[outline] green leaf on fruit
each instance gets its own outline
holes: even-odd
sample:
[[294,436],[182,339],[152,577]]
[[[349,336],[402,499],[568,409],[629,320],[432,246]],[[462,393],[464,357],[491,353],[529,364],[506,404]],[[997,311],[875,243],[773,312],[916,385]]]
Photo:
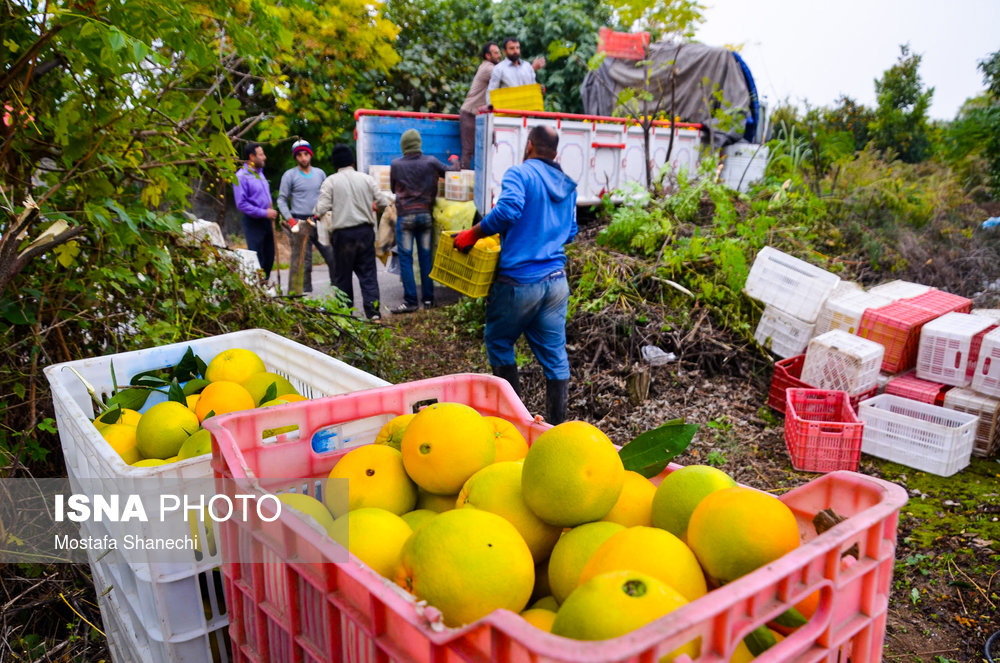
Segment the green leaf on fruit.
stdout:
[[185,382],[199,376],[204,365],[203,361],[199,367],[200,360],[195,354],[190,346],[186,351],[181,360],[175,367],[171,376],[180,382]]
[[275,382],[271,382],[267,388],[263,397],[261,401],[258,405],[268,402],[277,398],[277,386]]
[[168,400],[180,403],[181,404],[187,406],[187,401],[183,389],[175,377],[171,382],[168,391]]
[[688,447],[699,427],[695,424],[685,424],[683,419],[676,419],[665,423],[656,428],[641,434],[627,444],[618,452],[626,470],[635,471],[650,479],[660,473],[672,459],[681,453]]
[[107,405],[110,406],[118,405],[123,408],[137,410],[141,409],[152,392],[146,388],[127,388],[117,393],[107,401]]

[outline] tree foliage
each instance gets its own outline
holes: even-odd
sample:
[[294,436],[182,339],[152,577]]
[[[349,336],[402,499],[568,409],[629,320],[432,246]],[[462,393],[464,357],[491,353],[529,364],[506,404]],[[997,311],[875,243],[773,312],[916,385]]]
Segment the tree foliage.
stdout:
[[704,21],[704,5],[696,0],[606,0],[606,4],[610,7],[619,26],[623,31],[646,30],[651,32],[654,40],[668,34],[687,39],[692,38],[698,25]]
[[918,162],[929,156],[931,143],[927,114],[934,88],[924,88],[918,71],[923,56],[911,52],[908,45],[901,45],[897,63],[884,72],[883,76],[875,81],[877,104],[869,129],[875,146],[882,151],[892,150],[903,162],[914,163]]

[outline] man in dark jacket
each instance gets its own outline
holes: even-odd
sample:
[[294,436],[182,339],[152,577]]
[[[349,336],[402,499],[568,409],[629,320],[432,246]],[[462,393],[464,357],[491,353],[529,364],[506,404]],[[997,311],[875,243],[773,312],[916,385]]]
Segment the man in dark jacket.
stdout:
[[494,374],[508,380],[519,395],[520,389],[514,344],[523,333],[546,375],[546,420],[553,425],[565,421],[570,373],[566,345],[566,322],[569,288],[564,268],[566,259],[564,247],[577,233],[576,210],[576,184],[556,163],[558,135],[552,127],[536,126],[529,133],[523,163],[512,167],[504,174],[501,193],[493,210],[478,224],[456,236],[454,244],[457,249],[468,252],[479,238],[501,234],[501,247],[498,274],[487,298],[485,340],[488,357]]
[[449,167],[435,157],[421,153],[421,135],[414,129],[407,129],[401,138],[402,157],[392,160],[390,167],[390,189],[395,194],[397,215],[396,234],[401,278],[404,292],[404,302],[394,309],[392,313],[409,313],[418,310],[416,285],[413,273],[413,262],[412,251],[415,243],[420,265],[422,299],[425,309],[434,306],[434,292],[430,274],[432,265],[431,244],[433,228],[432,209],[437,195],[439,179]]

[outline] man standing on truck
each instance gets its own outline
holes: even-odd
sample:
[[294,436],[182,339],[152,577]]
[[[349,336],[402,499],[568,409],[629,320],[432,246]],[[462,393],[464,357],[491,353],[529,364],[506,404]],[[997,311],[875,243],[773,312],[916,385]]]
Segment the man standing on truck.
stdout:
[[523,333],[546,375],[546,421],[554,425],[565,421],[570,373],[566,345],[566,322],[569,288],[564,268],[566,259],[564,247],[577,233],[576,210],[576,184],[556,163],[558,135],[552,127],[536,126],[529,132],[523,162],[507,170],[503,177],[501,193],[493,210],[479,223],[455,236],[454,247],[468,253],[478,239],[500,233],[501,249],[498,272],[487,299],[484,339],[493,374],[508,380],[520,397],[519,377],[513,345]]
[[471,169],[475,148],[475,124],[476,116],[480,109],[487,105],[486,92],[495,65],[501,61],[503,57],[498,46],[495,42],[488,42],[482,49],[482,61],[472,82],[466,98],[461,107],[460,114],[460,133],[462,149],[461,160],[461,169]]
[[246,163],[237,171],[237,182],[234,186],[234,198],[237,209],[242,212],[242,226],[247,244],[247,248],[256,252],[261,268],[265,274],[265,281],[269,278],[274,263],[275,251],[273,224],[278,215],[278,211],[274,209],[268,183],[263,173],[266,157],[262,146],[257,143],[249,143],[244,147],[243,154]]
[[[316,246],[328,266],[331,286],[335,280],[334,265],[330,247],[324,245],[319,242],[317,227],[312,216],[319,194],[320,188],[326,176],[322,169],[311,166],[313,152],[310,144],[304,140],[297,140],[292,147],[292,154],[298,165],[286,171],[281,178],[277,203],[288,236],[292,254],[290,265],[302,267],[302,292],[312,292],[312,245]],[[306,233],[310,239],[300,241],[298,233]],[[289,293],[295,275],[289,271]],[[305,255],[299,256],[299,251]]]
[[353,307],[353,274],[357,275],[362,295],[364,312],[368,320],[381,321],[375,250],[375,204],[383,208],[392,202],[388,193],[381,191],[373,177],[355,170],[355,154],[346,144],[336,144],[332,150],[331,159],[335,172],[322,183],[314,211],[316,217],[322,219],[327,213],[331,214],[330,226],[332,230],[330,240],[335,268],[334,285],[344,293]]
[[410,128],[401,135],[402,157],[392,160],[390,166],[390,189],[396,196],[396,208],[397,212],[396,233],[400,272],[404,293],[404,302],[391,311],[398,314],[415,312],[418,308],[417,290],[413,272],[413,248],[416,244],[420,270],[423,308],[431,308],[434,304],[433,284],[430,278],[432,264],[431,245],[433,226],[432,209],[437,195],[439,178],[443,176],[449,167],[432,155],[424,155],[421,150],[422,141],[418,130]]
[[510,37],[503,40],[503,49],[506,59],[496,65],[491,75],[487,90],[487,103],[491,103],[490,94],[493,90],[503,87],[513,87],[532,84],[536,82],[536,71],[547,63],[544,57],[535,58],[530,65],[520,59],[520,45],[518,39]]

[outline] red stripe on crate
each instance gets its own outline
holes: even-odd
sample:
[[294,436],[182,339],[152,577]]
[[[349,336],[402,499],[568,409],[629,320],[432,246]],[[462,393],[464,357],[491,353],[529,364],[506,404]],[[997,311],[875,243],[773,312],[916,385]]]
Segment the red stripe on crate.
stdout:
[[895,395],[930,404],[940,405],[943,399],[946,388],[945,384],[925,380],[917,378],[913,370],[893,378],[886,384],[885,393]]

